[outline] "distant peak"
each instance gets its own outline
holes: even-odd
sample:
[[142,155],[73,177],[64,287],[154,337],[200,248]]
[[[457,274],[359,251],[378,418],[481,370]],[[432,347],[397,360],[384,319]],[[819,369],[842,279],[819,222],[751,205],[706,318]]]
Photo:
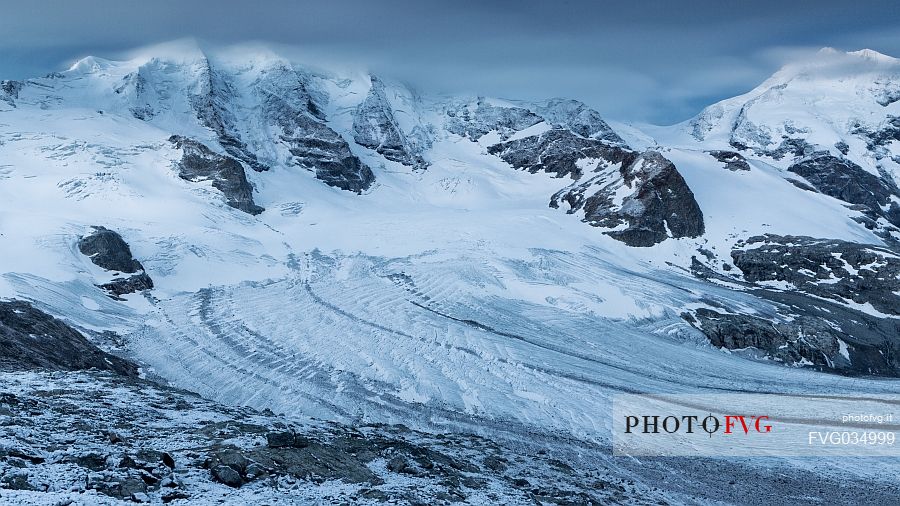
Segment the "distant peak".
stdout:
[[878,62],[891,63],[896,63],[900,62],[897,58],[892,57],[871,49],[866,48],[856,51],[848,52],[847,54]]
[[864,49],[856,51],[848,52],[829,47],[825,47],[813,53],[807,53],[807,57],[800,57],[786,64],[768,80],[757,89],[763,90],[779,84],[783,84],[796,78],[807,79],[829,79],[888,72],[893,74],[900,71],[900,60],[871,49]]
[[188,64],[205,63],[207,59],[205,54],[196,40],[192,39],[181,39],[173,41],[134,49],[117,55],[116,59],[108,59],[95,56],[87,56],[80,59],[70,66],[66,73],[73,74],[88,74],[101,72],[119,65],[141,65],[153,61],[164,61],[177,64]]
[[111,65],[111,61],[93,56],[87,56],[76,61],[67,71],[68,73],[82,74],[91,73],[103,70],[107,68]]
[[835,48],[831,47],[823,47],[817,51],[817,55],[821,55],[824,56],[842,54],[843,52]]
[[144,62],[156,59],[180,63],[192,63],[206,59],[206,55],[200,44],[196,39],[190,38],[184,38],[175,40],[137,48],[127,52],[125,56],[127,59],[139,62]]

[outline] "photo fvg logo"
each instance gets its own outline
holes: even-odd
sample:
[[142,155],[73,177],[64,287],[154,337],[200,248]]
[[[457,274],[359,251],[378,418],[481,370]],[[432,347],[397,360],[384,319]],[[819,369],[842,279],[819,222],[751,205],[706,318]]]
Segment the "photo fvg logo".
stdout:
[[689,434],[706,434],[711,437],[715,434],[731,435],[738,434],[748,435],[755,434],[770,434],[773,430],[769,415],[724,415],[718,416],[711,413],[703,417],[696,415],[624,415],[625,434],[639,433],[644,434],[674,434],[678,433]]
[[613,454],[624,456],[900,456],[900,444],[896,444],[900,430],[900,424],[894,424],[900,400],[898,395],[839,395],[835,394],[805,395],[752,393],[682,394],[614,394],[612,401],[611,437]]

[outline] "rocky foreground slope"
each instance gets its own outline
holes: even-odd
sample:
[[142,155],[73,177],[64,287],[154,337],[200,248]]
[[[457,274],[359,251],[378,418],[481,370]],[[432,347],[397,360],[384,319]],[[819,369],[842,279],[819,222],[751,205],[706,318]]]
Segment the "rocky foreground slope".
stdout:
[[570,460],[560,460],[536,445],[518,447],[473,436],[424,434],[403,427],[377,424],[350,427],[324,421],[297,425],[271,413],[221,406],[187,392],[165,387],[137,377],[137,365],[101,351],[76,330],[22,301],[0,302],[0,475],[0,499],[10,504],[50,503],[105,504],[125,502],[187,504],[294,502],[446,504],[462,502],[529,504],[536,502],[564,504],[598,504],[611,501],[650,503],[663,500],[663,494],[597,468],[577,466]]
[[[572,442],[480,437],[466,434],[418,432],[401,425],[369,424],[350,426],[328,421],[294,422],[270,412],[223,406],[190,393],[136,377],[137,366],[101,351],[75,329],[22,301],[11,301],[0,304],[0,333],[4,347],[15,341],[44,339],[58,351],[51,354],[31,345],[29,354],[8,354],[0,364],[0,500],[8,504],[312,504],[536,504],[591,505],[616,503],[660,505],[702,502],[801,501],[815,495],[839,501],[889,502],[898,492],[897,486],[848,483],[840,473],[799,474],[777,464],[763,473],[737,464],[679,459],[673,471],[671,459],[609,458],[609,451]],[[778,476],[766,491],[757,490],[755,483]]]

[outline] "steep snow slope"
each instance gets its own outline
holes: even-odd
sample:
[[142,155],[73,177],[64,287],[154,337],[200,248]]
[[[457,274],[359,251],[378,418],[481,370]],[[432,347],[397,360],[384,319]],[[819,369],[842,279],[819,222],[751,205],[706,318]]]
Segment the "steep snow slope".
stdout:
[[[584,104],[558,100],[533,105],[483,98],[427,98],[369,74],[310,69],[265,50],[233,48],[211,54],[180,44],[150,50],[122,63],[87,57],[65,73],[3,87],[16,90],[0,103],[1,296],[22,298],[85,329],[123,334],[129,354],[152,375],[221,402],[273,409],[297,417],[403,423],[412,427],[521,436],[601,453],[609,444],[610,396],[623,392],[702,392],[706,391],[898,393],[896,381],[832,376],[774,363],[809,364],[856,374],[896,374],[895,365],[863,361],[879,335],[855,334],[855,325],[886,329],[882,314],[843,300],[787,300],[795,291],[755,286],[728,275],[732,251],[753,235],[809,236],[882,246],[887,238],[866,227],[867,212],[824,193],[792,185],[785,163],[770,153],[743,151],[749,170],[732,170],[706,150],[730,149],[730,133],[700,141],[681,130],[650,132],[660,138],[651,155],[628,143]],[[793,321],[802,310],[834,313],[849,360],[814,362],[806,355],[750,361],[711,347],[694,315],[709,309],[770,321]],[[97,287],[110,276],[78,251],[77,242],[97,224],[119,232],[153,280],[155,289],[116,303]],[[171,136],[192,140],[223,164],[241,164],[259,215],[233,208],[213,179],[182,177],[185,151]],[[686,207],[669,207],[661,220],[645,225],[648,194],[667,198],[671,191],[635,162],[649,158],[672,161]],[[629,247],[608,232],[653,230],[652,248]],[[693,201],[703,214],[688,234],[669,224]],[[550,199],[564,190],[605,203],[591,208],[585,202],[553,210]],[[622,220],[610,228],[589,226],[596,216]],[[853,469],[853,475],[882,476],[884,467]],[[696,275],[699,260],[716,274]],[[633,131],[623,137],[647,141]]]
[[865,216],[855,218],[887,240],[897,240],[900,221],[900,192],[897,187],[900,176],[900,102],[900,60],[869,50],[846,53],[831,49],[824,49],[807,61],[789,64],[750,92],[709,106],[693,119],[671,127],[649,127],[645,129],[660,144],[692,150],[737,150],[745,157],[758,160],[781,169],[784,177],[809,190],[816,191],[857,207]]
[[[834,144],[847,143],[849,155],[859,164],[869,153],[865,141],[859,137],[860,129],[877,130],[885,126],[885,119],[900,113],[900,60],[869,50],[846,53],[831,49],[823,49],[810,60],[787,65],[750,92],[707,107],[696,117],[676,127],[672,133],[684,133],[695,139],[723,149],[736,144],[763,151],[776,151],[787,139],[801,140],[811,145],[833,150],[835,154],[843,151]],[[678,137],[658,135],[659,140],[671,145]]]

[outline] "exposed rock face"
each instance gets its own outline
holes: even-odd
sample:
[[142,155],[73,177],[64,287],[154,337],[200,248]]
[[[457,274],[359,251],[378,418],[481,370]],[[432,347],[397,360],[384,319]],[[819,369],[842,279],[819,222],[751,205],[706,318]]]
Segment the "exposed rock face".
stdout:
[[241,140],[237,127],[237,120],[228,105],[234,102],[235,94],[233,87],[226,77],[213,69],[205,57],[202,61],[203,67],[200,76],[200,90],[189,98],[200,121],[217,134],[219,142],[227,153],[245,163],[255,171],[260,172],[268,170],[267,166],[259,162],[255,153]]
[[866,141],[868,150],[874,155],[876,159],[890,158],[894,158],[893,154],[890,148],[891,143],[895,141],[900,141],[900,117],[888,115],[883,123],[878,128],[870,129],[863,127],[857,123],[851,131],[853,133],[860,136]]
[[130,248],[118,233],[101,226],[95,226],[93,233],[79,240],[78,246],[81,253],[88,256],[95,265],[108,270],[126,273],[135,273],[144,269],[141,263],[133,258]]
[[366,98],[357,108],[354,114],[353,130],[355,143],[374,150],[389,160],[395,161],[417,169],[425,169],[427,165],[412,143],[407,137],[398,124],[394,116],[392,108],[385,93],[385,86],[376,76],[371,76],[371,87]]
[[475,104],[452,105],[445,112],[448,118],[446,127],[449,132],[475,140],[492,131],[497,131],[502,139],[507,139],[514,133],[542,122],[543,118],[526,108],[494,105],[480,97]]
[[123,295],[152,289],[154,286],[151,278],[146,273],[142,272],[125,278],[116,279],[110,282],[104,283],[98,286],[111,294],[115,298]]
[[[560,178],[566,177],[575,181],[551,197],[550,207],[555,208],[565,205],[569,214],[584,211],[584,220],[594,226],[613,229],[605,233],[632,246],[651,246],[669,237],[695,237],[703,234],[704,228],[702,213],[685,181],[671,162],[656,152],[640,153],[630,150],[626,144],[595,111],[574,100],[555,99],[534,107],[536,112],[521,107],[494,105],[480,98],[475,104],[458,105],[445,110],[448,117],[446,127],[450,132],[477,140],[490,132],[496,132],[502,141],[487,148],[488,152],[499,157],[514,167],[534,173],[545,172]],[[548,127],[539,133],[522,137],[521,130],[544,122]],[[509,140],[517,132],[520,138]]]
[[841,330],[839,326],[818,316],[802,315],[781,321],[776,319],[722,312],[701,308],[694,313],[695,323],[707,336],[714,346],[754,354],[759,358],[764,358],[795,366],[808,366],[849,375],[879,375],[896,376],[900,371],[900,358],[896,344],[882,343],[873,344],[864,342]]
[[303,117],[287,119],[283,125],[285,133],[283,140],[290,145],[289,151],[294,157],[295,164],[314,170],[317,178],[331,186],[359,193],[368,189],[375,180],[374,173],[351,152],[347,143],[341,136],[323,124]]
[[0,81],[0,101],[5,102],[12,107],[16,107],[15,102],[19,95],[19,93],[24,85],[21,81],[5,80]]
[[606,161],[610,163],[619,163],[634,159],[636,154],[618,145],[608,143],[604,141],[580,137],[568,130],[561,128],[554,128],[538,135],[526,137],[493,145],[488,148],[488,152],[498,156],[515,168],[526,170],[532,173],[545,172],[553,174],[557,177],[568,177],[578,181],[585,173],[585,168],[593,161]]
[[731,350],[754,348],[764,353],[765,357],[789,364],[799,363],[805,360],[814,365],[827,366],[834,361],[830,359],[839,355],[838,333],[822,322],[809,318],[803,318],[791,323],[774,322],[768,319],[745,315],[721,313],[701,307],[694,315],[713,345]]
[[557,207],[561,201],[568,204],[570,214],[579,208],[584,210],[584,221],[594,226],[611,229],[606,234],[631,246],[646,247],[656,244],[670,237],[696,237],[703,234],[705,227],[702,213],[690,189],[673,164],[657,152],[649,151],[639,155],[624,150],[621,161],[601,162],[592,174],[554,195],[551,201],[551,207]]
[[631,164],[620,169],[622,184],[632,191],[618,203],[617,194],[618,189],[608,188],[587,199],[584,204],[585,220],[595,226],[620,229],[607,234],[631,246],[651,246],[668,238],[695,237],[702,235],[705,229],[702,212],[687,184],[672,162],[656,152],[649,151],[642,154]]
[[126,376],[137,376],[137,366],[130,362],[104,352],[88,341],[83,335],[63,322],[35,308],[28,302],[17,300],[0,301],[0,370],[23,370],[40,369],[64,371],[81,370],[92,368],[111,371]]
[[234,158],[215,153],[198,141],[179,136],[172,136],[169,140],[174,143],[177,148],[182,150],[183,154],[182,159],[178,162],[179,176],[184,180],[193,182],[211,180],[213,187],[219,190],[225,195],[227,205],[253,215],[260,214],[264,209],[254,203],[252,195],[253,188],[247,179],[243,166]]
[[293,157],[290,163],[315,171],[316,177],[331,186],[359,193],[368,189],[376,179],[373,172],[352,153],[347,141],[325,123],[324,116],[311,98],[305,82],[299,74],[287,68],[280,68],[267,74],[265,86],[261,85],[263,116],[282,130],[278,141],[284,144]]
[[713,150],[706,152],[725,165],[725,169],[732,171],[749,171],[750,167],[746,159],[739,153],[732,151]]
[[152,280],[145,272],[140,262],[133,258],[130,248],[118,233],[101,226],[93,226],[94,232],[80,239],[78,243],[78,247],[82,254],[89,256],[92,262],[103,269],[132,275],[99,285],[114,297],[154,288]]
[[[842,374],[900,376],[900,320],[895,317],[900,309],[900,258],[890,250],[877,246],[806,237],[766,235],[739,241],[731,255],[736,271],[728,264],[719,272],[693,257],[692,272],[699,277],[743,285],[752,295],[771,302],[772,308],[762,314],[744,314],[742,309],[713,304],[713,308],[700,309],[683,316],[707,336],[714,345],[756,357],[762,357],[794,366],[808,366]],[[716,257],[712,253],[701,251],[715,266]]]
[[734,265],[742,272],[745,280],[755,283],[769,281],[785,281],[795,286],[799,291],[843,302],[852,301],[858,304],[870,304],[875,309],[885,314],[900,315],[900,258],[895,253],[877,246],[852,243],[836,240],[829,240],[800,237],[767,235],[749,238],[742,246],[731,253]]
[[789,171],[803,177],[820,192],[849,203],[863,206],[867,214],[873,219],[882,216],[895,226],[900,226],[900,207],[892,199],[900,194],[893,184],[866,171],[853,162],[824,153],[819,154],[806,158],[790,166]]
[[600,113],[588,107],[580,101],[568,99],[552,99],[536,108],[536,112],[549,124],[555,127],[567,129],[578,136],[600,140],[616,145],[625,146],[626,144],[601,117]]
[[605,233],[631,246],[651,246],[671,237],[696,237],[704,233],[703,216],[691,190],[673,164],[659,153],[651,151],[640,154],[618,144],[579,136],[566,129],[554,128],[540,134],[497,144],[488,148],[489,153],[495,154],[516,168],[536,172],[547,172],[559,177],[568,177],[576,181],[552,196],[549,207],[556,208],[565,203],[570,214],[583,210],[584,220],[594,226],[615,229]]

